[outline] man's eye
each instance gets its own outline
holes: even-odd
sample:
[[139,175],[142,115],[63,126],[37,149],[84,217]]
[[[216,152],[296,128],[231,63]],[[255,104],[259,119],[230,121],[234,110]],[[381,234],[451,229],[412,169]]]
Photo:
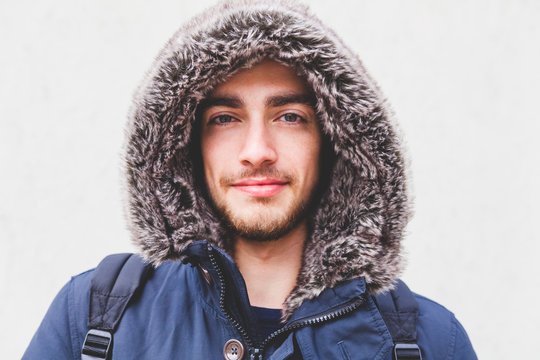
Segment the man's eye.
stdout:
[[290,123],[300,122],[305,121],[304,118],[297,114],[293,113],[287,113],[279,117],[284,121]]
[[232,116],[228,115],[219,115],[215,117],[214,117],[211,119],[210,119],[209,123],[212,124],[222,125],[227,124],[235,120],[234,119]]

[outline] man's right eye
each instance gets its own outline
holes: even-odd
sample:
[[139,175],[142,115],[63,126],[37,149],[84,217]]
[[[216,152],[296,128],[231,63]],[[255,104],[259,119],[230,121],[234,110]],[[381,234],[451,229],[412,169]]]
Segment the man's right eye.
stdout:
[[225,125],[234,121],[234,119],[232,116],[228,115],[219,115],[210,119],[209,124],[224,125]]

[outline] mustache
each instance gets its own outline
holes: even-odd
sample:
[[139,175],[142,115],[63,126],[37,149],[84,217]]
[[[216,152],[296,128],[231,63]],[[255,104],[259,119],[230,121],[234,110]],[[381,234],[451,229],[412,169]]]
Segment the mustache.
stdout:
[[262,177],[272,178],[282,180],[290,183],[294,182],[296,178],[293,174],[286,172],[278,170],[279,169],[264,167],[266,168],[250,169],[245,169],[237,173],[233,174],[227,174],[221,177],[219,181],[221,186],[228,186],[233,184],[239,181],[247,178]]

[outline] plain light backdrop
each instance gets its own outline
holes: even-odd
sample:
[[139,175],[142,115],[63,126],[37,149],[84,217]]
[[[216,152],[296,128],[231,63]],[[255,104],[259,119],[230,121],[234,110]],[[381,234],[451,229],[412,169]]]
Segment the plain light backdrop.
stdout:
[[[412,289],[441,303],[453,311],[467,330],[480,359],[520,359],[536,357],[540,318],[537,306],[540,289],[538,258],[539,251],[540,155],[539,135],[540,53],[540,0],[415,1],[318,1],[309,2],[313,11],[345,40],[361,59],[382,88],[396,112],[408,144],[412,167],[416,211],[405,241],[409,265],[403,277]],[[95,266],[109,252],[133,251],[123,216],[120,166],[124,125],[133,92],[159,50],[180,24],[215,1],[119,1],[89,0],[23,1],[0,2],[0,344],[3,359],[20,358],[56,293],[71,276]]]

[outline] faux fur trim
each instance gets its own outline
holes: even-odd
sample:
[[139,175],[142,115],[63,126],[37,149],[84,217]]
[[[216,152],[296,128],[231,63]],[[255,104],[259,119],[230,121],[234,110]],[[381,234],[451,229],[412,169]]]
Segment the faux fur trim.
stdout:
[[165,260],[178,258],[185,247],[194,240],[206,239],[228,251],[220,223],[194,180],[190,141],[197,105],[219,81],[266,58],[271,58],[293,67],[311,86],[316,96],[316,111],[323,130],[333,145],[336,157],[330,183],[313,218],[312,236],[306,243],[303,262],[296,287],[285,302],[284,317],[288,318],[304,300],[314,298],[324,290],[350,279],[364,276],[371,293],[388,289],[402,269],[400,243],[411,212],[406,179],[406,168],[400,138],[390,110],[378,87],[366,72],[360,61],[335,34],[310,13],[305,6],[282,1],[234,1],[219,4],[186,24],[171,38],[159,55],[136,94],[128,123],[125,161],[128,193],[128,222],[134,240],[147,260],[157,265]]

